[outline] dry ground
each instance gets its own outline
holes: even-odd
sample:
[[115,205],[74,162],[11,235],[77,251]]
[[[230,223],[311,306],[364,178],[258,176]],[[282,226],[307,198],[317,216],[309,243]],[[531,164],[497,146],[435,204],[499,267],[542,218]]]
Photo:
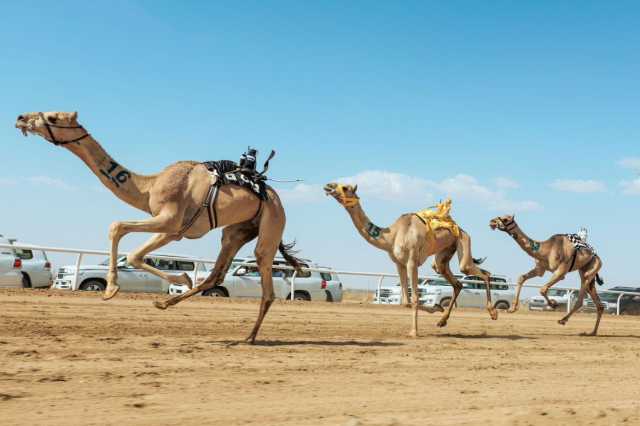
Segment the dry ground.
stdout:
[[258,311],[256,301],[232,301],[197,297],[164,312],[151,307],[152,295],[120,295],[113,301],[103,302],[95,295],[2,290],[0,294],[0,425],[94,424],[206,425],[354,425],[495,424],[638,424],[640,420],[640,317],[604,317],[600,338],[579,337],[578,333],[592,329],[593,315],[577,315],[565,328],[555,323],[561,313],[504,314],[494,323],[484,311],[456,311],[446,329],[437,329],[435,315],[421,314],[422,337],[416,340],[405,337],[409,324],[409,310],[400,307],[317,303],[275,303],[264,325],[258,346],[228,345],[248,334]]

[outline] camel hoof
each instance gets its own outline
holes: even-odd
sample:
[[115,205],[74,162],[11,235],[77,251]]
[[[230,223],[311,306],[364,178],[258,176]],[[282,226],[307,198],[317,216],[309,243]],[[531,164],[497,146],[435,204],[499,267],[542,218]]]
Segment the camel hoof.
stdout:
[[440,320],[436,325],[438,326],[436,327],[442,328],[446,326],[447,324],[447,320]]
[[107,286],[103,295],[102,299],[105,301],[112,299],[119,291],[120,287],[117,285],[113,285],[111,286]]
[[508,308],[507,313],[511,314],[515,313],[518,309],[513,307],[509,309]]
[[565,325],[567,322],[567,320],[561,319],[562,320],[558,320],[558,324],[563,325]]
[[436,310],[433,312],[444,312],[444,308],[439,304],[435,304],[433,308]]
[[584,332],[579,334],[581,335],[579,336],[589,337],[593,337],[597,336],[597,333],[593,332],[589,333]]
[[489,311],[491,319],[494,320],[494,321],[498,319],[498,313],[496,309],[493,309]]
[[248,344],[252,345],[256,343],[255,342],[256,336],[252,335],[250,335],[243,341],[247,344]]
[[169,305],[165,302],[156,301],[152,304],[157,308],[162,310],[166,310],[167,309]]
[[556,309],[559,305],[558,304],[555,300],[550,300],[548,303],[548,304],[552,309]]

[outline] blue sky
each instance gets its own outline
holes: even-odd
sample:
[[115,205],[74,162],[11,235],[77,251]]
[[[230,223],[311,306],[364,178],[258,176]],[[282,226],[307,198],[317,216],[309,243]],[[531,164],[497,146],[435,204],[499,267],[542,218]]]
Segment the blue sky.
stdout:
[[[38,110],[77,110],[81,121],[117,160],[138,173],[153,173],[178,160],[236,159],[249,144],[266,154],[273,147],[278,153],[271,166],[272,178],[304,178],[303,185],[275,184],[285,199],[288,217],[286,239],[296,238],[303,255],[333,267],[373,271],[393,271],[386,255],[367,245],[355,232],[344,210],[320,193],[321,184],[344,176],[360,183],[363,205],[376,224],[387,225],[402,213],[418,210],[449,194],[454,199],[454,217],[472,235],[475,255],[488,256],[487,269],[514,277],[530,269],[532,263],[507,236],[488,230],[491,217],[516,211],[521,227],[537,240],[587,226],[604,263],[603,275],[611,283],[638,283],[632,268],[640,228],[635,218],[639,203],[640,71],[640,5],[636,2],[316,2],[82,2],[60,1],[4,4],[0,24],[1,101],[0,105],[1,195],[0,232],[34,243],[106,249],[108,224],[113,221],[145,217],[100,188],[99,182],[77,158],[36,138],[25,139],[12,127],[19,113]],[[219,247],[219,230],[198,241],[181,241],[164,251],[214,257]],[[147,236],[127,236],[121,246],[131,250]]]

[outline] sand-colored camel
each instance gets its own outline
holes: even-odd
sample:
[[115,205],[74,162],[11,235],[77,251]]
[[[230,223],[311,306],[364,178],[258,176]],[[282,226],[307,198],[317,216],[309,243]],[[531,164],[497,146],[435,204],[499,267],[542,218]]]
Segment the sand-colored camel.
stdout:
[[433,269],[440,274],[452,285],[454,292],[452,299],[437,325],[443,328],[446,324],[463,285],[455,278],[450,269],[449,263],[454,254],[458,253],[460,269],[464,274],[480,276],[486,284],[487,294],[487,308],[492,319],[497,319],[497,311],[491,302],[490,285],[490,273],[479,268],[472,257],[471,248],[471,240],[468,234],[460,229],[458,237],[450,230],[444,228],[429,230],[423,221],[415,214],[404,214],[388,228],[381,228],[373,224],[364,212],[356,192],[358,187],[337,183],[328,183],[324,188],[327,195],[331,195],[345,208],[357,230],[364,239],[375,247],[385,251],[396,266],[400,279],[404,304],[409,302],[408,283],[410,279],[412,291],[412,325],[410,336],[418,336],[417,318],[419,309],[430,312],[443,311],[442,307],[438,306],[434,309],[420,306],[418,291],[418,269],[430,256],[435,255]]
[[138,232],[153,233],[152,238],[128,256],[127,261],[136,268],[141,268],[171,283],[186,284],[191,290],[161,302],[155,302],[156,307],[164,309],[202,291],[209,289],[222,282],[234,256],[243,245],[258,237],[255,254],[261,278],[262,297],[258,318],[247,340],[254,343],[262,322],[274,299],[274,292],[272,280],[272,262],[278,249],[292,266],[299,267],[295,258],[287,251],[289,247],[281,242],[286,219],[284,209],[276,192],[267,186],[268,201],[262,201],[249,190],[237,185],[220,186],[215,204],[217,219],[214,227],[224,227],[222,234],[222,247],[213,271],[202,283],[194,288],[188,274],[170,275],[147,264],[143,260],[145,255],[171,242],[182,238],[195,239],[202,237],[212,229],[208,214],[201,214],[202,206],[215,179],[201,162],[189,161],[176,162],[157,174],[145,176],[134,173],[114,160],[90,134],[77,121],[77,113],[57,112],[33,112],[20,115],[15,125],[25,136],[29,133],[37,134],[53,144],[66,148],[81,159],[110,191],[124,202],[151,215],[149,219],[143,220],[114,222],[110,227],[109,236],[111,241],[110,260],[107,284],[103,297],[106,301],[115,296],[119,289],[117,282],[117,257],[119,240],[129,233]]
[[513,215],[507,215],[492,219],[489,226],[509,234],[524,251],[535,260],[535,268],[519,277],[517,284],[517,291],[510,312],[515,312],[519,306],[520,293],[524,282],[533,277],[541,277],[548,271],[553,273],[549,282],[542,287],[540,292],[550,306],[555,308],[559,304],[554,300],[548,298],[547,293],[552,286],[564,279],[567,273],[578,270],[581,278],[581,285],[576,302],[568,314],[558,321],[562,326],[582,306],[585,293],[589,293],[597,309],[597,317],[594,329],[589,335],[596,335],[604,308],[601,303],[594,283],[603,284],[598,274],[602,266],[602,262],[598,255],[586,248],[577,249],[567,235],[557,234],[545,241],[539,242],[528,237],[516,223]]

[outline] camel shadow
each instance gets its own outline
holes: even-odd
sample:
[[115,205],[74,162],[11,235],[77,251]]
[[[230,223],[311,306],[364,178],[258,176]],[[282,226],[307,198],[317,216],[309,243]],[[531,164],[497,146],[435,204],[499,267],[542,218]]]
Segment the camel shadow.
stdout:
[[[342,341],[312,340],[265,340],[263,341],[256,341],[253,346],[273,347],[284,346],[316,346],[339,347],[345,347],[349,346],[360,347],[394,347],[403,346],[405,343],[395,342],[367,341],[356,341],[352,340]],[[221,344],[227,346],[235,346],[248,343],[241,341],[222,341],[210,342],[216,344]]]
[[578,337],[587,337],[602,338],[613,339],[617,338],[622,339],[640,339],[640,335],[615,335],[599,334],[595,336],[592,336],[584,334],[579,334]]
[[481,334],[479,335],[475,334],[471,335],[456,333],[448,333],[435,335],[432,337],[441,338],[446,338],[469,339],[498,339],[515,341],[518,340],[537,340],[537,337],[532,337],[516,335],[495,335]]

